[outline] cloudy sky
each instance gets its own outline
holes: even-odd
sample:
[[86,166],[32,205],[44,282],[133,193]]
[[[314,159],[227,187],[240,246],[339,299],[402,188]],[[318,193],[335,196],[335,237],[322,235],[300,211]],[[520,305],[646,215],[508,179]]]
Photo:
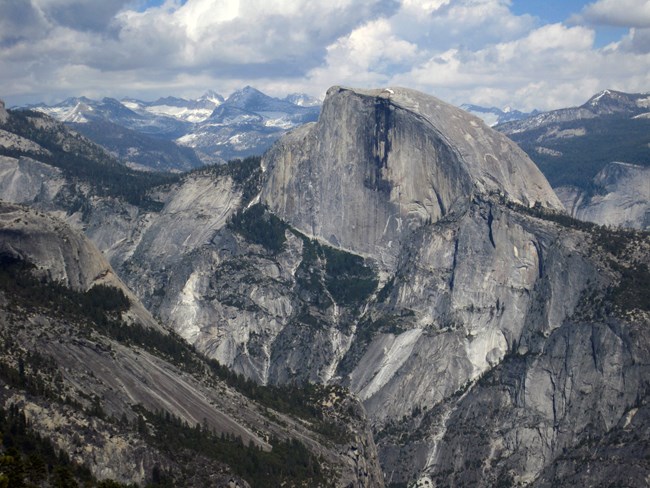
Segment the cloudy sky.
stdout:
[[195,97],[211,88],[225,95],[248,84],[275,96],[301,91],[321,98],[328,87],[337,84],[361,87],[404,86],[415,88],[457,104],[466,102],[492,106],[545,110],[584,103],[592,94],[606,88],[632,92],[650,92],[650,0],[279,0],[0,0],[0,96],[11,106],[39,102],[55,103],[69,96],[117,97],[131,96],[149,100],[168,95]]

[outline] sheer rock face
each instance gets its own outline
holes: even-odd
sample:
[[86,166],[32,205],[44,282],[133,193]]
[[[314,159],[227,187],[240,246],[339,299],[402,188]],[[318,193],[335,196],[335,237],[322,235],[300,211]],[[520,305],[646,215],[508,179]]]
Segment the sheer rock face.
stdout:
[[[322,420],[339,434],[338,438],[325,438],[307,422],[290,414],[269,410],[200,368],[189,371],[174,363],[171,354],[157,353],[111,337],[89,325],[90,320],[35,307],[27,309],[3,288],[0,292],[0,344],[3,348],[2,367],[18,367],[19,361],[36,353],[42,358],[43,370],[58,380],[47,377],[44,383],[56,397],[65,397],[86,409],[65,406],[54,401],[25,393],[0,379],[0,404],[5,408],[14,403],[24,408],[31,428],[71,455],[74,460],[87,465],[98,478],[110,477],[126,483],[146,483],[155,464],[178,473],[185,470],[177,458],[153,446],[123,423],[103,421],[89,413],[91,402],[97,401],[107,416],[117,419],[123,416],[131,421],[138,415],[133,405],[139,405],[151,412],[167,412],[189,425],[206,425],[213,431],[241,438],[243,443],[265,450],[273,449],[268,439],[299,439],[325,469],[332,473],[332,486],[382,487],[383,482],[375,445],[368,427],[364,409],[356,398],[340,390],[321,400],[314,400],[313,408],[322,410]],[[107,261],[89,240],[59,219],[23,206],[0,202],[0,264],[22,261],[35,265],[30,271],[44,282],[57,282],[80,292],[101,283],[121,289],[132,301],[127,317],[146,327],[156,327],[166,333],[115,275]],[[201,479],[190,486],[227,486],[228,477],[238,481],[240,486],[249,486],[225,465],[199,456],[191,467],[200,474],[205,471],[219,481],[209,485]],[[28,362],[27,371],[36,375],[36,369]],[[181,206],[169,205],[179,211]]]
[[[529,207],[536,202],[550,209],[562,208],[552,191],[524,154],[476,119],[433,99],[408,90],[366,91],[333,88],[326,102],[319,122],[296,130],[284,138],[265,156],[266,178],[260,200],[300,231],[378,262],[380,286],[363,300],[347,302],[330,293],[326,253],[309,256],[308,242],[287,228],[283,248],[273,252],[224,224],[241,206],[241,192],[228,177],[195,176],[160,192],[165,207],[158,213],[95,200],[89,218],[79,224],[110,253],[116,269],[150,308],[202,351],[261,383],[342,382],[362,399],[375,429],[383,469],[391,483],[435,481],[437,486],[505,486],[537,479],[540,487],[555,479],[589,479],[578,459],[570,467],[565,455],[583,456],[584,447],[600,438],[614,446],[616,429],[627,436],[625,419],[647,404],[649,351],[646,311],[616,318],[611,312],[611,294],[625,274],[648,266],[649,244],[641,238],[614,256],[591,227],[535,217]],[[114,234],[102,228],[112,214]]]
[[285,137],[266,154],[264,164],[268,167],[269,179],[261,198],[272,210],[302,231],[354,252],[375,257],[389,268],[393,268],[405,233],[427,222],[434,222],[455,211],[466,207],[472,193],[501,193],[509,199],[530,206],[537,202],[547,207],[559,209],[561,204],[538,169],[516,145],[469,114],[432,97],[404,88],[366,91],[335,87],[329,90],[318,123],[306,125]]
[[129,299],[131,306],[124,314],[124,319],[128,321],[136,321],[148,327],[159,327],[156,321],[135,296],[115,273],[110,265],[95,245],[83,235],[72,229],[60,220],[49,215],[36,212],[29,212],[23,207],[0,202],[0,257],[24,260],[36,265],[36,274],[49,281],[57,282],[78,291],[86,291],[96,285],[107,285],[120,289]]
[[0,124],[2,124],[6,122],[9,116],[7,110],[6,112],[5,103],[3,100],[0,100]]
[[592,181],[596,190],[591,196],[573,187],[562,187],[555,190],[562,200],[568,212],[576,218],[596,223],[602,225],[628,227],[640,229],[650,229],[650,168],[621,162],[612,162],[600,171]]

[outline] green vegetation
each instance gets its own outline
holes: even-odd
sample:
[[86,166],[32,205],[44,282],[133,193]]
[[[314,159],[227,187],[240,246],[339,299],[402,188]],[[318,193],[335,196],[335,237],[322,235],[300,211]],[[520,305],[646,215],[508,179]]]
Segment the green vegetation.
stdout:
[[348,306],[359,306],[365,302],[376,289],[378,282],[375,272],[367,265],[362,257],[324,245],[314,239],[310,239],[297,231],[292,232],[303,240],[303,258],[296,275],[298,284],[303,289],[312,293],[312,304],[323,310],[331,305],[330,296],[336,303]]
[[[39,161],[61,169],[67,177],[87,183],[93,188],[93,193],[99,196],[123,197],[127,202],[152,210],[159,210],[161,206],[160,202],[153,201],[146,194],[153,187],[178,181],[181,176],[169,173],[147,172],[135,171],[120,163],[99,146],[89,143],[84,139],[68,131],[63,125],[52,121],[41,113],[29,111],[12,111],[5,129],[37,143],[51,153],[36,156]],[[0,154],[13,157],[30,156],[35,155],[1,147]],[[33,120],[46,120],[47,124],[35,124]],[[48,124],[54,124],[53,128],[48,128]]]
[[251,156],[242,160],[238,159],[233,160],[223,165],[212,165],[203,167],[192,171],[187,174],[210,174],[216,177],[230,176],[233,180],[242,190],[242,207],[249,203],[261,190],[262,180],[261,158],[258,156]]
[[120,289],[104,285],[97,285],[84,293],[78,292],[57,283],[42,283],[33,276],[30,271],[34,267],[29,263],[6,255],[0,257],[0,289],[5,291],[18,300],[21,305],[36,308],[46,308],[57,314],[65,316],[89,318],[95,323],[102,325],[107,324],[121,312],[127,310],[130,305],[129,300]]
[[325,283],[330,293],[337,303],[348,305],[359,304],[365,301],[376,289],[378,281],[372,269],[365,265],[364,259],[360,256],[326,246],[321,246],[326,265],[326,276]]
[[[613,161],[621,161],[644,165],[650,164],[650,120],[624,118],[615,115],[607,117],[601,117],[591,120],[581,120],[560,124],[561,130],[586,129],[586,134],[582,136],[546,138],[539,143],[538,139],[546,133],[550,127],[546,126],[535,130],[512,134],[508,136],[519,145],[539,167],[553,187],[572,185],[593,193],[599,190],[593,187],[592,179],[607,164]],[[540,146],[562,153],[559,157],[548,154],[541,154],[535,149]]]
[[[143,431],[148,441],[172,456],[176,456],[183,451],[187,451],[228,464],[235,473],[243,477],[253,486],[281,486],[285,484],[303,486],[324,485],[326,481],[319,462],[302,443],[295,439],[284,441],[275,438],[270,440],[272,451],[264,451],[251,444],[245,445],[240,438],[229,435],[217,435],[201,425],[190,426],[168,413],[152,413],[141,407],[136,407],[136,411],[146,419],[147,423],[153,426],[153,432]],[[159,483],[159,486],[175,486],[169,483]]]
[[48,439],[42,437],[30,428],[24,410],[13,404],[6,410],[0,406],[0,431],[2,435],[2,444],[3,450],[0,454],[0,487],[15,488],[43,486],[70,488],[80,487],[119,488],[127,486],[111,480],[97,481],[86,467],[73,462],[65,452],[57,449]]
[[228,228],[238,233],[251,242],[261,245],[271,252],[276,253],[281,251],[286,240],[285,231],[289,228],[284,222],[272,213],[262,204],[255,204],[249,208],[241,210],[232,215],[228,223]]

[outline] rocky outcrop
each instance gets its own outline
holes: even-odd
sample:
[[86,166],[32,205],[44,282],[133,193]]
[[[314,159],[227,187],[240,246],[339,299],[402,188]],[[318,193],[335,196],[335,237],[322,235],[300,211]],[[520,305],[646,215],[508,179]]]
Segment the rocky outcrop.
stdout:
[[[620,286],[621,276],[599,244],[599,232],[563,217],[555,194],[537,171],[525,171],[530,161],[515,150],[468,117],[458,117],[436,100],[399,90],[367,92],[333,88],[328,94],[319,123],[292,132],[264,157],[269,177],[261,199],[301,231],[344,248],[377,259],[384,272],[382,286],[355,325],[355,333],[336,373],[364,402],[376,431],[384,473],[391,473],[390,481],[484,486],[533,481],[566,450],[588,438],[603,437],[644,394],[646,383],[636,372],[635,362],[619,358],[644,355],[645,345],[630,348],[628,331],[648,322],[646,314],[625,322],[611,317],[612,297],[607,291]],[[637,259],[647,261],[639,251],[643,236],[626,242],[627,237],[607,236],[603,241],[624,239],[635,258],[618,256],[627,268]],[[408,219],[408,204],[427,202],[419,218]],[[407,225],[391,227],[391,218],[402,217]],[[637,378],[621,388],[621,377]],[[514,167],[529,176],[518,181]],[[600,310],[604,300],[611,312]]]
[[2,100],[0,100],[0,124],[2,124],[6,122],[9,116],[8,113],[5,108],[5,102]]
[[[203,352],[259,383],[278,384],[324,383],[345,385],[362,400],[372,425],[387,483],[435,483],[439,485],[506,486],[588,475],[578,463],[565,463],[567,455],[584,456],[584,445],[602,440],[603,453],[615,450],[616,428],[625,439],[625,419],[646,405],[648,349],[643,331],[648,323],[646,292],[649,248],[646,234],[609,231],[569,218],[543,177],[516,147],[476,119],[428,96],[404,89],[370,91],[335,88],[330,91],[319,122],[291,132],[263,158],[264,176],[255,169],[195,173],[172,185],[150,190],[163,209],[146,209],[105,198],[92,198],[84,216],[72,211],[70,217],[107,250],[116,269],[148,307]],[[374,448],[366,433],[353,437],[343,452],[347,474],[370,472],[373,465],[363,461]],[[114,208],[119,215],[108,231],[101,227]],[[639,452],[647,443],[622,445],[620,452]],[[332,414],[335,420],[351,404],[345,399]],[[623,480],[612,467],[610,479]]]
[[[0,203],[0,258],[3,266],[0,287],[0,347],[3,352],[0,362],[0,405],[4,408],[14,405],[24,410],[31,428],[69,454],[74,461],[87,465],[97,477],[140,483],[150,482],[154,466],[183,485],[226,486],[229,478],[246,487],[247,483],[214,454],[197,455],[173,451],[154,439],[163,427],[151,415],[173,418],[177,428],[182,425],[240,441],[241,449],[270,451],[281,442],[299,441],[321,474],[327,472],[336,486],[383,486],[373,439],[367,428],[364,408],[344,390],[318,391],[308,398],[310,418],[296,417],[292,411],[275,410],[246,396],[222,379],[201,355],[156,323],[118,279],[92,243],[56,218],[16,205]],[[98,283],[121,290],[129,297],[131,322],[115,323],[112,315],[97,320],[97,312],[68,306],[64,289],[74,290],[73,302]],[[11,279],[30,275],[37,279],[14,285]],[[60,300],[40,287],[60,287]],[[134,327],[136,334],[115,330]],[[198,478],[188,482],[187,473],[195,473]],[[40,294],[45,298],[34,304]]]
[[592,188],[589,192],[573,187],[561,187],[556,189],[558,196],[563,202],[567,210],[573,217],[603,225],[644,229],[650,229],[650,167],[642,166],[619,162],[612,162],[601,170],[594,178]]
[[14,158],[0,155],[0,194],[4,200],[16,203],[31,205],[41,204],[42,208],[54,211],[61,210],[56,208],[54,203],[63,188],[67,184],[61,170],[27,157]]
[[5,259],[25,261],[33,264],[36,268],[34,272],[43,279],[55,282],[79,291],[84,292],[98,285],[104,285],[120,289],[129,298],[130,306],[124,313],[124,318],[149,327],[160,327],[151,315],[115,273],[104,257],[86,237],[73,230],[58,219],[38,212],[28,212],[25,208],[0,202],[0,255]]
[[268,181],[262,193],[262,200],[277,214],[302,231],[348,250],[377,258],[383,266],[394,267],[404,235],[427,222],[435,222],[447,215],[465,208],[472,194],[502,193],[511,200],[531,206],[537,202],[548,208],[561,208],[561,204],[537,168],[512,142],[486,126],[480,119],[432,97],[408,89],[362,90],[334,87],[329,90],[318,123],[304,126],[284,138],[267,153],[263,163],[269,172]]

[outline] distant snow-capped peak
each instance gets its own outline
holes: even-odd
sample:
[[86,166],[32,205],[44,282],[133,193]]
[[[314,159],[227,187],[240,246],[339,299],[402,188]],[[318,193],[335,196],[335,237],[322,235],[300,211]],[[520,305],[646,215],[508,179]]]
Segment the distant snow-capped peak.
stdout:
[[482,119],[487,124],[490,126],[494,126],[501,123],[508,122],[525,118],[537,112],[536,111],[528,113],[514,109],[510,106],[500,109],[496,107],[487,107],[471,104],[462,104],[460,108]]

